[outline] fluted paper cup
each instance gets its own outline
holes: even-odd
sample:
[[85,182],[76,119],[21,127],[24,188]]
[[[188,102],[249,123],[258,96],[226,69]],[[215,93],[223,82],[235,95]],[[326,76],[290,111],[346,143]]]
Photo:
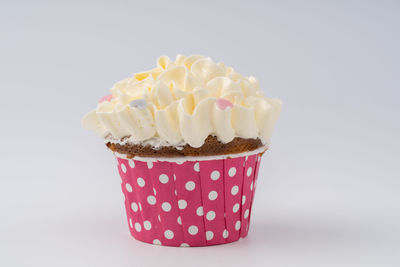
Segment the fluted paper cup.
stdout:
[[198,157],[174,159],[139,158],[129,159],[117,154],[118,167],[122,182],[122,190],[125,197],[125,205],[128,223],[130,232],[135,239],[148,243],[167,246],[206,246],[229,243],[245,237],[248,233],[252,207],[261,157],[264,150],[257,150],[244,154],[235,154],[216,157]]

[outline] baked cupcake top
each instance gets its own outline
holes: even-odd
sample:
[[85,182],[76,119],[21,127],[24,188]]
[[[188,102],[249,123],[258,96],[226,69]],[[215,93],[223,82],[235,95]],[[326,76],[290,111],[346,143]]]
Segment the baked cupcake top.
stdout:
[[138,144],[155,147],[172,146],[177,148],[187,146],[195,148],[201,147],[209,136],[214,136],[222,143],[230,143],[234,138],[253,139],[260,139],[264,145],[268,143],[282,104],[279,99],[265,97],[260,89],[257,79],[252,76],[246,77],[236,72],[222,63],[215,63],[211,58],[198,55],[186,56],[178,55],[175,61],[171,61],[167,56],[161,56],[157,61],[157,66],[153,69],[135,74],[131,77],[116,83],[111,89],[111,94],[102,98],[95,109],[86,114],[82,120],[83,127],[92,130],[109,143],[119,144],[124,143]]

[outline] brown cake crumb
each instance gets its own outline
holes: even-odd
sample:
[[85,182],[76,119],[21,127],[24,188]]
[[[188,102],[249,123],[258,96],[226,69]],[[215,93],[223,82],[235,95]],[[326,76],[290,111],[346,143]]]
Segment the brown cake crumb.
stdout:
[[135,144],[129,144],[129,143],[122,145],[109,142],[106,143],[107,147],[113,151],[122,154],[126,154],[129,159],[135,156],[148,157],[171,157],[194,156],[202,156],[221,155],[248,152],[254,150],[263,146],[262,142],[259,138],[255,139],[247,139],[236,137],[230,142],[225,144],[219,141],[216,136],[209,135],[202,146],[198,148],[194,148],[187,144],[180,150],[172,146],[168,146],[155,149],[147,144],[146,146]]

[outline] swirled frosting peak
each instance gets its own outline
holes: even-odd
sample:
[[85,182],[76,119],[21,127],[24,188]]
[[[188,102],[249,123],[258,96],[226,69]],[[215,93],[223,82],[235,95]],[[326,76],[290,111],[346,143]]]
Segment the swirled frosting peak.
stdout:
[[116,141],[120,140],[126,136],[130,142],[143,143],[156,140],[160,145],[179,146],[187,144],[193,147],[201,147],[208,135],[215,135],[222,143],[228,143],[236,137],[249,138],[261,138],[264,142],[268,142],[274,126],[281,109],[281,100],[274,98],[266,98],[260,89],[258,81],[252,76],[246,77],[236,72],[222,63],[216,63],[210,58],[198,55],[187,56],[177,55],[175,62],[166,56],[161,56],[157,61],[157,66],[151,70],[134,74],[133,76],[116,83],[111,89],[111,95],[102,98],[95,109],[85,115],[82,121],[84,127],[94,131],[103,138]]

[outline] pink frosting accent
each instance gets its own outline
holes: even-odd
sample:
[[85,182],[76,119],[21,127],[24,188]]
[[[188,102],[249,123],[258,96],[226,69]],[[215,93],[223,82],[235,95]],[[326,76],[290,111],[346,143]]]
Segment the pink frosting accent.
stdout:
[[105,101],[109,101],[107,102],[111,101],[112,97],[112,95],[110,94],[105,96],[104,96],[97,102],[100,103],[101,103]]
[[229,107],[230,108],[234,107],[233,106],[233,105],[230,101],[223,98],[218,98],[216,102],[217,107],[222,110],[224,110]]

